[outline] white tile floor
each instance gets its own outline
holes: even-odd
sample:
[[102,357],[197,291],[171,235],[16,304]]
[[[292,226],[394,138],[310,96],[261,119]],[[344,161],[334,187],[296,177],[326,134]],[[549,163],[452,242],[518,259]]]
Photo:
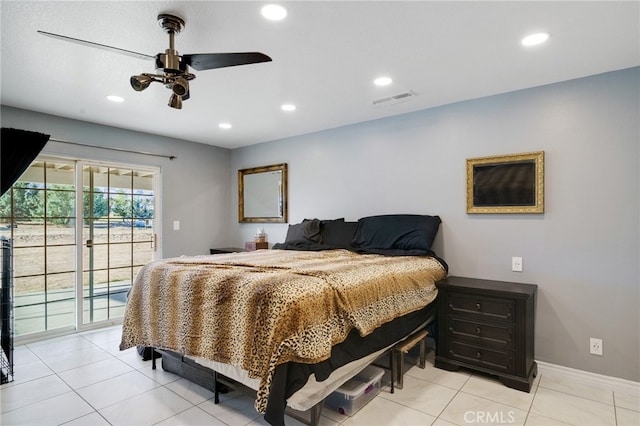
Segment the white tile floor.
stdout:
[[[0,424],[7,425],[171,425],[267,425],[254,408],[252,399],[235,391],[224,395],[220,404],[214,405],[212,392],[164,371],[159,365],[157,370],[152,370],[150,361],[144,363],[134,349],[119,352],[120,326],[15,347],[15,382],[0,386]],[[407,365],[403,389],[391,394],[386,388],[351,418],[325,409],[321,421],[322,426],[339,425],[349,426],[509,424],[518,425],[640,425],[640,392],[631,394],[612,391],[559,376],[539,374],[530,394],[510,389],[493,379],[464,372],[447,372],[433,367],[433,352],[425,369]],[[299,425],[297,421],[287,418],[287,425]]]

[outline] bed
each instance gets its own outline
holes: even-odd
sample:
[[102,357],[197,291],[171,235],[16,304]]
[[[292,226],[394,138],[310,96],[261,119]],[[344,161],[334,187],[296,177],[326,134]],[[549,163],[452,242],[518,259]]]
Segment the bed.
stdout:
[[289,227],[285,243],[274,245],[273,250],[174,258],[151,262],[140,271],[130,291],[124,317],[121,350],[140,345],[181,353],[199,364],[257,390],[256,408],[272,426],[284,424],[284,410],[287,405],[299,410],[317,406],[325,396],[361,370],[396,342],[432,322],[434,318],[435,282],[446,277],[447,265],[430,250],[441,220],[438,216],[416,215],[384,215],[361,218],[358,222],[307,220]]

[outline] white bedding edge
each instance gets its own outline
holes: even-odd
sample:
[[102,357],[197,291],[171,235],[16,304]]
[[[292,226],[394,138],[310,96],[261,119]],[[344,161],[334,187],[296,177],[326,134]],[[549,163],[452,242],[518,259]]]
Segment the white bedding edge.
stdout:
[[[287,402],[287,406],[298,411],[307,411],[331,393],[337,389],[348,380],[356,375],[374,361],[387,350],[406,337],[405,337],[378,351],[357,360],[351,362],[333,371],[327,379],[321,382],[317,382],[313,373],[309,378],[306,384],[289,398]],[[189,356],[188,358],[197,363],[213,370],[252,389],[257,390],[259,386],[259,380],[248,377],[248,373],[241,368],[203,358]],[[427,321],[407,335],[408,336],[425,327],[429,321]]]

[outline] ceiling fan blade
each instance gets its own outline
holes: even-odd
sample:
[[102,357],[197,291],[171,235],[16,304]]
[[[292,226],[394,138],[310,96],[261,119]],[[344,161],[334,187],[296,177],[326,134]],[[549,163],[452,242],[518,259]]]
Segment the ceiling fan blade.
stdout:
[[192,54],[182,55],[183,62],[198,71],[212,69],[249,64],[273,61],[270,57],[264,54],[257,52],[242,52],[240,53],[221,53],[199,54]]
[[124,49],[114,47],[102,44],[79,39],[74,38],[67,36],[56,34],[38,30],[37,32],[41,34],[46,36],[80,44],[92,47],[94,47],[110,51],[117,53],[125,54],[130,56],[142,59],[146,59],[155,60],[156,57]]

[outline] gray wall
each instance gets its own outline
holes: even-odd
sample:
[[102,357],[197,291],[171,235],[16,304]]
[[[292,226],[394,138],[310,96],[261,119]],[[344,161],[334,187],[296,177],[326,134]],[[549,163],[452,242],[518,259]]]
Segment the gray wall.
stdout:
[[[251,240],[257,225],[237,224],[237,169],[287,162],[289,169],[289,223],[296,223],[307,217],[357,219],[363,216],[388,213],[440,214],[443,223],[434,248],[451,265],[449,274],[538,284],[535,357],[542,361],[635,381],[640,381],[639,319],[640,163],[639,98],[640,67],[436,108],[234,150],[231,157],[233,245]],[[545,215],[467,215],[465,211],[465,158],[532,151],[545,150]],[[270,243],[285,240],[287,224],[264,224]],[[603,338],[604,356],[589,355],[589,337]],[[511,272],[511,256],[523,256],[524,272]]]
[[[639,94],[640,68],[636,68],[427,110],[230,151],[224,149],[1,106],[1,125],[43,132],[63,140],[178,155],[174,161],[152,157],[50,143],[44,153],[161,167],[163,199],[162,237],[165,257],[206,253],[209,247],[240,245],[252,239],[257,226],[264,227],[271,243],[284,240],[287,224],[237,224],[237,169],[287,162],[289,166],[289,212],[290,224],[308,217],[357,219],[362,216],[387,213],[421,213],[441,215],[443,223],[434,248],[449,263],[451,274],[539,284],[536,330],[536,359],[551,363],[636,381],[640,380],[639,318],[640,166]],[[467,215],[465,211],[465,158],[530,151],[545,150],[545,215]],[[588,337],[604,338],[604,357],[588,354]],[[510,271],[511,256],[523,256],[524,273]],[[181,220],[182,231],[172,231],[173,220]]]
[[[88,148],[52,142],[48,142],[42,153],[64,155],[69,157],[161,167],[162,215],[162,224],[159,237],[162,244],[162,257],[172,257],[187,254],[208,254],[210,247],[228,246],[230,239],[229,221],[230,189],[230,151],[222,148],[105,126],[2,106],[1,111],[1,126],[41,132],[58,139],[93,145],[113,147],[156,153],[175,155],[176,159],[172,160],[143,155],[126,153],[106,149]],[[181,229],[175,232],[172,225],[174,220],[179,220]]]

